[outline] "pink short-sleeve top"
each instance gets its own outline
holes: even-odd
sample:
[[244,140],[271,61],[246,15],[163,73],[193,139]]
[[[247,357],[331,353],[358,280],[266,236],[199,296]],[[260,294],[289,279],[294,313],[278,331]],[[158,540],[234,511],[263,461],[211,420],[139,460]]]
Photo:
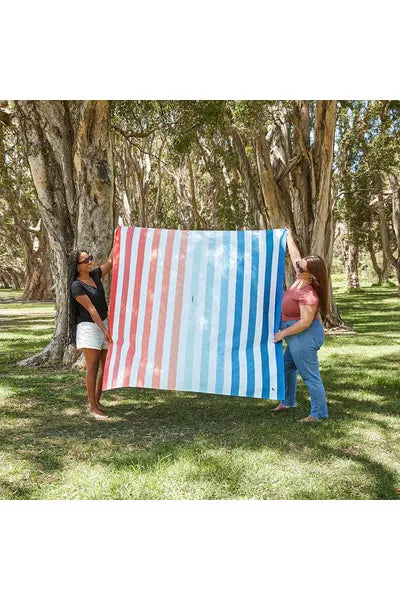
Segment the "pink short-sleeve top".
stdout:
[[311,284],[308,284],[301,289],[297,288],[290,288],[284,293],[282,301],[282,321],[300,320],[300,306],[304,305],[317,306],[317,310],[314,319],[315,321],[319,318],[318,314],[319,298],[315,290]]

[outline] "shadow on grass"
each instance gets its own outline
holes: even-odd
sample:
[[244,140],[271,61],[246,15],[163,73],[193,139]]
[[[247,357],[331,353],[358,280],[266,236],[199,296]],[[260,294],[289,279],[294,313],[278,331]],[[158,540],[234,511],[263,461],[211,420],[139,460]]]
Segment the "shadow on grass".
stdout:
[[10,330],[15,331],[16,327],[23,329],[23,333],[31,331],[36,331],[39,326],[42,331],[42,326],[48,326],[48,329],[43,330],[52,334],[54,329],[53,325],[54,323],[54,317],[46,317],[36,318],[33,322],[32,320],[10,317],[5,320],[0,319],[0,326],[3,331],[8,331]]
[[[242,398],[146,389],[128,389],[104,393],[104,400],[111,418],[108,422],[97,422],[88,417],[83,386],[83,373],[56,373],[60,380],[54,381],[54,372],[44,372],[28,385],[23,370],[14,376],[7,375],[7,384],[14,389],[13,400],[1,409],[2,417],[8,425],[1,436],[0,450],[14,453],[15,457],[29,464],[32,472],[41,474],[59,472],[66,468],[68,460],[86,462],[90,455],[96,464],[103,464],[115,470],[153,471],[167,455],[169,462],[179,461],[183,456],[194,463],[199,460],[202,466],[197,476],[210,481],[226,479],[224,490],[228,497],[233,497],[245,473],[242,468],[229,463],[226,457],[208,456],[207,451],[232,450],[273,451],[278,472],[280,460],[291,455],[308,470],[312,470],[315,462],[338,458],[343,458],[361,466],[368,477],[372,498],[394,498],[395,476],[391,470],[367,455],[348,455],[345,450],[353,441],[348,431],[356,422],[361,426],[367,422],[384,429],[387,424],[373,420],[373,415],[397,416],[399,411],[394,399],[381,405],[370,401],[355,402],[346,398],[338,383],[334,383],[334,370],[325,373],[327,388],[335,401],[330,408],[330,420],[315,426],[300,425],[295,420],[307,413],[309,404],[304,386],[300,384],[298,394],[299,408],[282,415],[272,415],[270,411],[274,403]],[[13,497],[28,498],[36,491],[23,486]],[[294,498],[307,497],[307,492],[297,486]]]
[[[387,300],[388,292],[374,291],[359,296],[339,297],[340,309],[345,319],[348,310],[358,336],[329,338],[326,343],[330,349],[349,345],[348,361],[343,354],[322,365],[323,378],[330,401],[330,420],[316,425],[300,425],[295,420],[309,413],[308,395],[304,385],[298,385],[298,409],[279,415],[271,415],[272,402],[225,396],[146,389],[125,389],[105,393],[103,397],[111,418],[106,422],[96,422],[88,416],[83,372],[54,371],[49,369],[14,369],[7,365],[0,374],[3,386],[10,389],[9,398],[0,408],[3,426],[0,449],[25,465],[30,481],[0,481],[0,486],[6,495],[16,498],[37,497],[36,483],[46,485],[47,477],[58,477],[73,464],[101,464],[115,472],[149,473],[186,459],[193,465],[187,478],[216,484],[215,497],[237,497],[245,494],[242,483],[247,477],[247,464],[232,460],[234,453],[249,450],[267,462],[279,473],[288,458],[295,460],[304,473],[310,473],[320,465],[333,460],[346,460],[365,474],[364,493],[373,498],[395,498],[396,475],[393,469],[378,459],[371,448],[353,437],[356,428],[368,428],[385,436],[389,445],[397,436],[390,418],[399,416],[398,393],[400,386],[398,371],[399,356],[396,350],[379,358],[352,356],[352,346],[389,344],[385,333],[373,333],[389,323],[391,333],[400,331],[398,313],[379,307],[379,299]],[[22,340],[15,344],[15,361],[39,350],[38,342]],[[301,482],[290,490],[287,497],[296,498],[316,497]],[[26,331],[27,326],[40,322],[33,319],[22,319],[10,326],[13,331]],[[274,496],[274,489],[267,484],[262,497]],[[342,497],[357,497],[357,491],[351,488],[346,496],[342,486]],[[41,325],[47,325],[47,319],[39,317]],[[51,330],[46,328],[43,333],[50,336]]]

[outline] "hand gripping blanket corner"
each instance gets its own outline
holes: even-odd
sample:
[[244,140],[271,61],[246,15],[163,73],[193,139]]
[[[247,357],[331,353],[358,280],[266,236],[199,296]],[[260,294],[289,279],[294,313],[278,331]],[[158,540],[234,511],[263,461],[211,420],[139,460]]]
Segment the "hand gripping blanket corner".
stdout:
[[284,229],[254,231],[189,231],[119,226],[115,232],[110,304],[109,330],[113,341],[109,346],[103,378],[103,390],[124,387],[141,387],[282,400],[285,396],[282,342],[275,344],[273,340],[280,323],[286,247],[286,233]]

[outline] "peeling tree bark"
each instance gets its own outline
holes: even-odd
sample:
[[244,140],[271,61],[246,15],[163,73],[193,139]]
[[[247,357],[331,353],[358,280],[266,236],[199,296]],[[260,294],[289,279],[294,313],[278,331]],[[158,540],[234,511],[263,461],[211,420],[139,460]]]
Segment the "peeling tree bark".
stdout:
[[246,209],[251,227],[258,228],[262,228],[268,225],[268,218],[264,206],[262,206],[257,187],[255,183],[251,167],[243,142],[239,133],[235,126],[231,125],[230,128],[230,132],[232,140],[232,145],[236,155],[238,162],[239,171],[244,183],[246,191],[246,196],[248,203]]
[[[377,190],[377,207],[379,219],[380,230],[382,241],[383,252],[388,263],[394,267],[396,272],[398,287],[397,295],[400,297],[400,246],[397,247],[398,258],[396,258],[392,252],[390,244],[389,230],[386,217],[385,204],[383,190],[382,175],[377,171],[374,176]],[[398,233],[399,224],[397,224],[397,231]],[[394,201],[396,207],[396,198]],[[396,239],[399,239],[396,233]]]
[[80,120],[75,139],[74,150],[74,176],[76,191],[77,222],[76,229],[77,243],[79,248],[88,248],[98,260],[106,258],[112,235],[114,221],[113,208],[114,185],[113,154],[110,133],[109,101],[86,101],[81,104]]
[[301,252],[305,254],[311,246],[310,237],[310,226],[313,216],[312,203],[311,172],[310,133],[309,102],[305,101],[294,102],[293,118],[294,126],[293,139],[293,151],[296,157],[299,157],[299,161],[294,167],[290,177],[290,194],[292,198],[293,220],[293,225],[296,232],[302,245]]
[[376,274],[378,278],[378,285],[388,281],[388,277],[390,268],[390,263],[386,259],[384,254],[383,259],[382,267],[379,266],[376,255],[373,242],[371,239],[368,242],[368,249],[373,267]]
[[28,234],[25,239],[24,246],[26,269],[26,273],[24,291],[22,298],[24,300],[48,300],[54,298],[53,290],[53,285],[50,266],[50,257],[51,259],[50,247],[47,233],[42,224],[39,222],[39,227],[35,232],[35,236],[33,242],[31,235]]
[[389,180],[392,192],[392,215],[393,227],[395,235],[398,256],[400,260],[400,184],[398,176],[394,173],[389,173]]
[[272,167],[270,156],[270,151],[263,133],[258,133],[255,139],[255,149],[257,166],[267,219],[268,225],[273,228],[281,227],[286,221],[286,214],[284,208],[284,203]]
[[[333,162],[336,113],[336,101],[317,101],[313,144],[311,140],[310,108],[308,101],[298,101],[293,103],[293,111],[290,117],[294,129],[291,133],[288,128],[289,116],[284,108],[280,108],[274,115],[274,124],[267,136],[262,132],[257,134],[255,142],[255,154],[261,188],[270,226],[274,228],[290,225],[293,229],[295,238],[302,255],[318,254],[323,258],[327,266],[329,279],[332,264],[334,236],[333,227],[333,203],[331,191],[331,182]],[[331,292],[331,314],[325,324],[330,327],[334,327],[343,325]],[[288,264],[284,280],[289,281],[292,277],[292,267]]]
[[69,284],[68,257],[73,250],[88,246],[99,262],[106,257],[112,245],[113,227],[113,172],[109,125],[108,101],[82,101],[76,133],[73,128],[68,103],[64,101],[17,101],[16,106],[25,149],[37,194],[39,210],[48,235],[52,253],[51,269],[55,285],[56,313],[54,334],[48,346],[40,353],[21,362],[22,365],[61,364],[69,366],[76,360],[78,352],[69,342],[68,317],[69,313]]
[[331,201],[330,191],[334,149],[334,137],[336,114],[336,101],[318,101],[316,109],[316,120],[314,136],[314,142],[312,146],[312,157],[313,171],[315,179],[315,196],[312,197],[312,203],[314,210],[314,215],[311,240],[311,252],[319,255],[324,258],[327,252],[326,243],[326,230],[329,216]]

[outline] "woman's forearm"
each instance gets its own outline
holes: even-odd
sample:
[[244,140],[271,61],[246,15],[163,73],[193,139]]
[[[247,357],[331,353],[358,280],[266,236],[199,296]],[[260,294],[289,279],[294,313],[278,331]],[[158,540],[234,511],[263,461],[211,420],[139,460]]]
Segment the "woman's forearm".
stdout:
[[104,334],[107,331],[97,311],[93,306],[92,308],[88,310],[89,313],[93,320]]
[[300,333],[305,330],[310,326],[310,323],[307,323],[303,321],[300,320],[295,323],[282,331],[284,337]]
[[293,264],[295,264],[296,261],[301,259],[301,256],[293,237],[291,231],[288,232],[287,240],[287,244],[290,257]]

